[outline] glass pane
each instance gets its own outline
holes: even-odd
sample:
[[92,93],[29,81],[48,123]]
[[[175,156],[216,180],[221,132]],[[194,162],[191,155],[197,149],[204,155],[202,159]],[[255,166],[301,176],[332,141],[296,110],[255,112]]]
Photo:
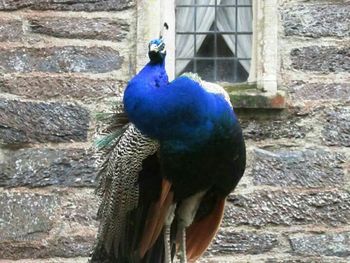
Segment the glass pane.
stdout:
[[236,5],[236,0],[222,0],[220,3],[220,5]]
[[196,37],[198,45],[201,43],[201,44],[199,48],[197,46],[197,51],[198,49],[196,56],[199,57],[214,57],[214,34],[210,34],[206,35],[197,35]]
[[176,5],[193,5],[194,4],[194,0],[176,0]]
[[238,0],[238,5],[252,5],[252,0]]
[[[244,82],[248,79],[249,73],[248,74],[249,69],[247,67],[247,71],[242,65],[240,61],[238,64],[237,62],[237,67],[236,80],[234,81],[239,82]],[[243,64],[243,61],[242,62]]]
[[236,30],[236,25],[235,12],[236,8],[234,7],[221,7],[216,9],[218,9],[218,15],[217,13],[218,18],[217,23],[218,28],[220,31],[224,31],[235,32]]
[[178,76],[185,72],[194,72],[193,67],[193,61],[189,60],[177,60],[176,63],[176,75]]
[[242,70],[245,71],[241,74],[245,73],[243,74],[247,74],[247,77],[250,70],[251,62],[250,58],[249,60],[239,60],[239,65],[242,66]]
[[189,17],[193,17],[194,12],[194,8],[184,7],[180,7],[176,9],[176,31],[179,32],[193,32],[194,30],[194,21],[189,21],[185,18]]
[[201,32],[206,31],[213,30],[212,25],[214,20],[215,14],[215,8],[213,7],[197,7],[196,16],[196,30],[197,32]]
[[185,35],[177,34],[176,37],[176,45],[175,54],[176,58],[192,58],[194,55],[194,35]]
[[251,58],[251,50],[252,36],[250,35],[238,35],[237,38],[237,56],[240,58]]
[[197,60],[197,72],[201,77],[203,79],[209,81],[214,81],[214,61],[212,60]]
[[217,63],[217,80],[219,81],[230,82],[234,82],[235,77],[234,74],[234,60],[218,60]]
[[215,0],[196,0],[197,5],[215,5]]
[[217,38],[217,56],[220,57],[232,57],[234,56],[235,44],[235,35],[233,34],[227,34],[223,35],[218,35]]
[[249,7],[239,7],[238,10],[238,24],[237,31],[240,32],[252,32],[252,9]]

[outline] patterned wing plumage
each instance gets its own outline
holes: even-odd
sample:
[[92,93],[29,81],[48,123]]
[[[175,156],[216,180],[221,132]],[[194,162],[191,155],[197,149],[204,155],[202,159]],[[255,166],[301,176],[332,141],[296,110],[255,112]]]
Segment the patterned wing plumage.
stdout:
[[97,192],[102,198],[98,214],[100,222],[100,227],[93,258],[101,257],[101,255],[110,254],[113,249],[115,253],[119,250],[118,247],[120,243],[121,239],[125,237],[125,224],[128,213],[136,208],[139,202],[139,186],[138,184],[139,174],[142,169],[142,163],[147,157],[152,155],[159,149],[159,144],[155,141],[141,134],[134,125],[129,124],[114,144],[114,146],[109,153],[104,155],[105,159],[100,167],[99,176],[99,183],[97,188]]

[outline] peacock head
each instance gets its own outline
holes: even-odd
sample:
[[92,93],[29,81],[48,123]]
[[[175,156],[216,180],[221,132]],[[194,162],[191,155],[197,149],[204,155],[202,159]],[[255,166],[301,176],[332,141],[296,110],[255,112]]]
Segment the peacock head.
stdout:
[[151,61],[152,62],[156,63],[160,63],[164,61],[166,54],[165,44],[163,41],[162,37],[160,38],[151,40],[149,44],[149,50],[148,54]]

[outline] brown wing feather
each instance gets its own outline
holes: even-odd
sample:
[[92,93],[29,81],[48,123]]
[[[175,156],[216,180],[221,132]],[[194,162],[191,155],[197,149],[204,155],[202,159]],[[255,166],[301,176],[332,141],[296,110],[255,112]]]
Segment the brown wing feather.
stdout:
[[157,202],[152,205],[149,210],[146,221],[144,231],[142,235],[140,246],[140,255],[142,259],[147,252],[154,244],[158,238],[161,231],[163,227],[166,215],[169,208],[173,202],[173,194],[170,190],[171,186],[170,182],[164,179],[163,179],[162,183],[162,187],[160,196]]
[[225,204],[225,198],[220,198],[222,199],[218,199],[213,210],[206,216],[202,218],[198,221],[193,223],[187,228],[186,235],[186,241],[187,257],[190,262],[195,262],[205,251],[211,242],[218,230],[223,217],[224,208]]

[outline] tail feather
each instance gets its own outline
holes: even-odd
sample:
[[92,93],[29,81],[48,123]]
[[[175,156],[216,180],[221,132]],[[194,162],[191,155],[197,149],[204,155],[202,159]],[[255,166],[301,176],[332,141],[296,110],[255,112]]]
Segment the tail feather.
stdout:
[[152,206],[149,211],[145,225],[144,234],[143,232],[142,239],[140,245],[140,256],[143,257],[146,253],[154,244],[157,240],[162,230],[165,218],[169,208],[173,201],[173,194],[170,190],[171,185],[167,180],[163,179],[162,185],[161,194],[158,201],[154,204]]
[[211,213],[190,225],[186,232],[187,239],[186,241],[187,257],[190,262],[195,262],[205,251],[218,231],[220,224],[222,220],[224,210],[225,200],[223,197],[222,199],[218,199],[216,204],[214,208]]

